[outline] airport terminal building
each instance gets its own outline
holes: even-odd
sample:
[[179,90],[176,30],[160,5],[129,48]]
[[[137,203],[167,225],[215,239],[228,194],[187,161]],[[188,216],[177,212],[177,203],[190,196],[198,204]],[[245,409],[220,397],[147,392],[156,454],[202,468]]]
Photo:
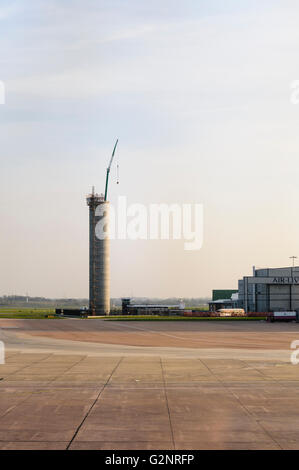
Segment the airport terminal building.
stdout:
[[238,303],[240,308],[244,308],[246,312],[260,312],[283,311],[292,311],[299,310],[299,267],[288,267],[284,268],[277,268],[257,269],[253,268],[253,275],[243,277],[238,284]]

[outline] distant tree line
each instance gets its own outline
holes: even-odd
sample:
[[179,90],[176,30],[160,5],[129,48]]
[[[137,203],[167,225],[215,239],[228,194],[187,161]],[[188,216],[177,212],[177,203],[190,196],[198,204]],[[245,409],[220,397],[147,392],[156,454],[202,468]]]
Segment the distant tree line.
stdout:
[[79,308],[84,306],[88,306],[88,299],[61,298],[57,299],[48,298],[42,297],[35,297],[16,295],[3,295],[0,299],[0,307],[4,307],[43,308],[53,308],[57,307],[66,308]]
[[[80,308],[89,305],[89,300],[86,298],[81,299],[71,298],[57,298],[57,299],[41,297],[36,297],[16,295],[3,295],[0,299],[0,307],[47,308]],[[131,303],[147,304],[178,305],[182,299],[186,307],[197,307],[207,305],[211,299],[206,297],[194,298],[179,298],[175,297],[169,298],[159,298],[137,297],[133,297]],[[117,307],[121,308],[121,298],[111,298],[111,304],[112,308]]]

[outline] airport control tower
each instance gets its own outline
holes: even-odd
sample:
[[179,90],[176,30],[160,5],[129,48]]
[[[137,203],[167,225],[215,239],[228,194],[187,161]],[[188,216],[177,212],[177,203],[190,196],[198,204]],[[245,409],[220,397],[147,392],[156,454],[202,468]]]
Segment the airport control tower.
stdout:
[[118,141],[118,139],[115,144],[106,175],[105,195],[96,194],[93,187],[92,193],[87,196],[87,204],[89,207],[89,307],[92,315],[109,315],[110,311],[110,251],[109,228],[109,203],[107,199],[109,175],[111,166]]

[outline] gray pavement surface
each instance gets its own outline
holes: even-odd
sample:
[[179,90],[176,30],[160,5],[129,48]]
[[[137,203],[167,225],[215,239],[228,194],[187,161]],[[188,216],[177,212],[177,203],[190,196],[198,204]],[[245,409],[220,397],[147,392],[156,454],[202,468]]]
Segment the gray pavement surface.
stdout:
[[[163,334],[188,338],[198,339],[198,331],[191,332],[185,323],[169,326],[153,323],[104,326],[102,321],[88,320],[60,320],[58,324],[55,320],[27,321],[0,320],[0,340],[5,343],[6,362],[0,367],[0,449],[233,449],[299,449],[299,367],[290,363],[290,349],[275,349],[270,347],[284,343],[278,337],[291,334],[294,340],[299,339],[298,328],[291,326],[275,326],[273,341],[267,349],[248,348],[232,348],[230,341],[227,347],[218,348],[214,343],[216,331],[227,334],[227,338],[237,330],[252,336],[251,344],[262,340],[261,335],[269,333],[263,325],[259,331],[259,325],[243,326],[216,326],[215,331],[204,325],[205,342],[210,334],[212,347],[196,348],[165,346],[141,346],[87,341],[91,328],[110,331],[129,329],[133,345],[137,335],[147,335],[149,330],[153,336]],[[83,341],[56,338],[55,331],[73,332],[79,329],[87,338]],[[50,332],[52,336],[39,336],[43,330]]]

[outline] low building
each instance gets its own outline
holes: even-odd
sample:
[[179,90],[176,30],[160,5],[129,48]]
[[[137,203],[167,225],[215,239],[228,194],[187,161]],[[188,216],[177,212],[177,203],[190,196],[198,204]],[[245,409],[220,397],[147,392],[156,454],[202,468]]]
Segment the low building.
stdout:
[[[227,292],[231,293],[231,297],[230,298],[222,299],[212,300],[209,304],[209,311],[217,311],[221,309],[231,309],[238,308],[239,306],[238,298],[238,294],[236,290],[231,290],[229,291],[221,291],[223,292]],[[213,291],[213,298],[214,296],[214,292],[216,291]]]
[[179,305],[152,304],[132,304],[130,298],[122,298],[122,314],[125,315],[164,315],[177,314],[183,311],[185,306],[182,301]]
[[237,289],[214,289],[212,292],[212,302],[224,299],[231,299],[233,294],[239,293]]
[[258,269],[254,267],[252,276],[244,276],[242,280],[239,280],[239,295],[238,306],[245,309],[246,312],[271,312],[294,311],[299,310],[299,267],[270,268]]

